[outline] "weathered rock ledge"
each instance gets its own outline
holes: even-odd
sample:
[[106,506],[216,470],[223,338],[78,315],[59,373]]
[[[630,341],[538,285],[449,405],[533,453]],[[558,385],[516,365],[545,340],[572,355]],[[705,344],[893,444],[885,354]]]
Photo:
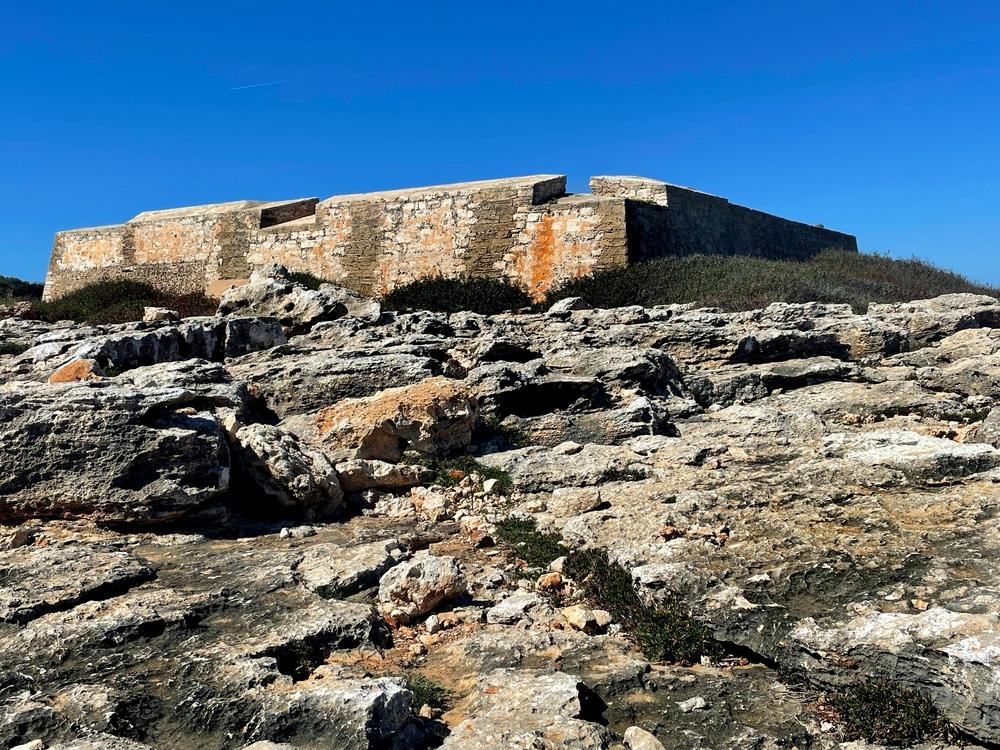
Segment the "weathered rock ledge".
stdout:
[[[1000,409],[1000,301],[966,294],[871,308],[861,316],[842,305],[782,305],[736,314],[683,306],[595,310],[578,300],[530,315],[389,313],[328,286],[311,293],[273,271],[231,296],[218,317],[98,328],[11,318],[0,321],[0,339],[27,349],[0,361],[0,746],[66,748],[570,748],[837,747],[852,739],[849,728],[824,697],[866,680],[886,681],[926,696],[964,744],[1000,745]],[[706,627],[719,648],[694,667],[660,662],[556,560],[532,569],[529,552],[504,544],[495,524],[510,517],[529,519],[569,550],[599,550],[628,572],[644,600],[683,609]],[[435,683],[451,693],[444,706],[427,686]],[[479,463],[438,463],[460,454]]]

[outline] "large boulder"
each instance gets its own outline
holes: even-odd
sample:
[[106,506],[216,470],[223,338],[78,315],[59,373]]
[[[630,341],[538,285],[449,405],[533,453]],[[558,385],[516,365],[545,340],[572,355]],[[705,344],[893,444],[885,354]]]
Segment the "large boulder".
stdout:
[[466,581],[456,558],[435,556],[425,552],[417,555],[412,559],[390,569],[381,579],[378,593],[379,609],[388,620],[397,623],[405,623],[430,612],[442,602],[460,595],[466,591]]
[[443,377],[434,377],[411,386],[388,389],[373,397],[344,400],[315,414],[316,436],[327,451],[340,452],[355,458],[398,462],[407,449],[428,457],[441,456],[461,451],[469,446],[477,416],[477,402],[463,382]]
[[477,683],[475,692],[466,710],[467,717],[455,727],[441,747],[445,750],[493,750],[497,748],[544,748],[548,750],[602,750],[608,747],[609,737],[607,730],[598,724],[582,719],[581,683],[576,677],[560,672],[547,673],[531,670],[498,669],[483,676]]
[[220,315],[245,315],[270,316],[277,318],[288,333],[295,334],[304,333],[317,323],[329,320],[334,320],[347,314],[347,309],[333,285],[325,285],[317,290],[313,290],[291,280],[287,270],[280,266],[272,266],[252,273],[248,284],[232,287],[223,294],[218,311]]
[[334,466],[324,454],[304,444],[293,434],[272,425],[253,424],[240,427],[234,437],[240,463],[247,478],[268,497],[284,508],[301,510],[311,517],[328,515],[340,507],[343,495]]
[[107,380],[56,385],[20,382],[0,388],[0,519],[88,517],[106,523],[171,521],[196,514],[218,514],[218,503],[230,485],[230,458],[225,432],[215,417],[203,407],[196,394],[186,389],[173,387],[140,388]]

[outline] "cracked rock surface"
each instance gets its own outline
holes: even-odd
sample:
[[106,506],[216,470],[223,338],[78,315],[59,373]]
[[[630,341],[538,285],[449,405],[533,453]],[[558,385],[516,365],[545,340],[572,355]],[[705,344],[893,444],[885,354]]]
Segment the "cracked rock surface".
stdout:
[[[976,295],[951,295],[855,312],[841,304],[779,304],[739,314],[682,305],[594,309],[575,299],[541,314],[392,313],[330,286],[311,293],[275,271],[230,296],[217,317],[99,327],[0,319],[0,341],[16,342],[20,355],[0,355],[0,747],[72,748],[527,749],[869,748],[833,704],[840,692],[876,679],[924,695],[950,729],[918,746],[1000,745],[1000,324],[1000,301]],[[711,639],[701,659],[660,659],[609,593],[594,592],[575,560],[597,553],[626,579],[646,612],[681,612]],[[534,529],[531,545],[511,541],[512,519]]]

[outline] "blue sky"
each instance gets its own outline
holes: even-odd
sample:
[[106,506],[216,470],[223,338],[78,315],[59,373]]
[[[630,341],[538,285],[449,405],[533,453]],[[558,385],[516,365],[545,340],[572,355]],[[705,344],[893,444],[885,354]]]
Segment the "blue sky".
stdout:
[[5,226],[0,236],[0,274],[42,279],[55,230],[118,222],[146,209],[248,198],[278,199],[543,172],[566,173],[572,190],[584,190],[590,174],[641,174],[695,187],[756,208],[855,233],[862,248],[925,258],[980,280],[1000,284],[1000,2],[697,2],[383,3],[173,2],[169,3],[75,2],[21,3],[5,0],[0,34],[0,198]]

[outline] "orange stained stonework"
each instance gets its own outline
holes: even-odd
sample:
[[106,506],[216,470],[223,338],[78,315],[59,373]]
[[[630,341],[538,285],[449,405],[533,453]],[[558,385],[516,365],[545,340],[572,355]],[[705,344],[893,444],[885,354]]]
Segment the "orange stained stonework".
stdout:
[[[596,229],[596,215],[588,220],[572,214],[546,214],[541,216],[534,231],[534,236],[528,247],[515,250],[514,263],[515,279],[520,281],[527,287],[529,295],[536,301],[541,301],[549,289],[558,282],[585,275],[592,271],[598,259],[594,252],[594,242],[582,239],[581,230]],[[581,242],[572,241],[573,236],[581,236]]]

